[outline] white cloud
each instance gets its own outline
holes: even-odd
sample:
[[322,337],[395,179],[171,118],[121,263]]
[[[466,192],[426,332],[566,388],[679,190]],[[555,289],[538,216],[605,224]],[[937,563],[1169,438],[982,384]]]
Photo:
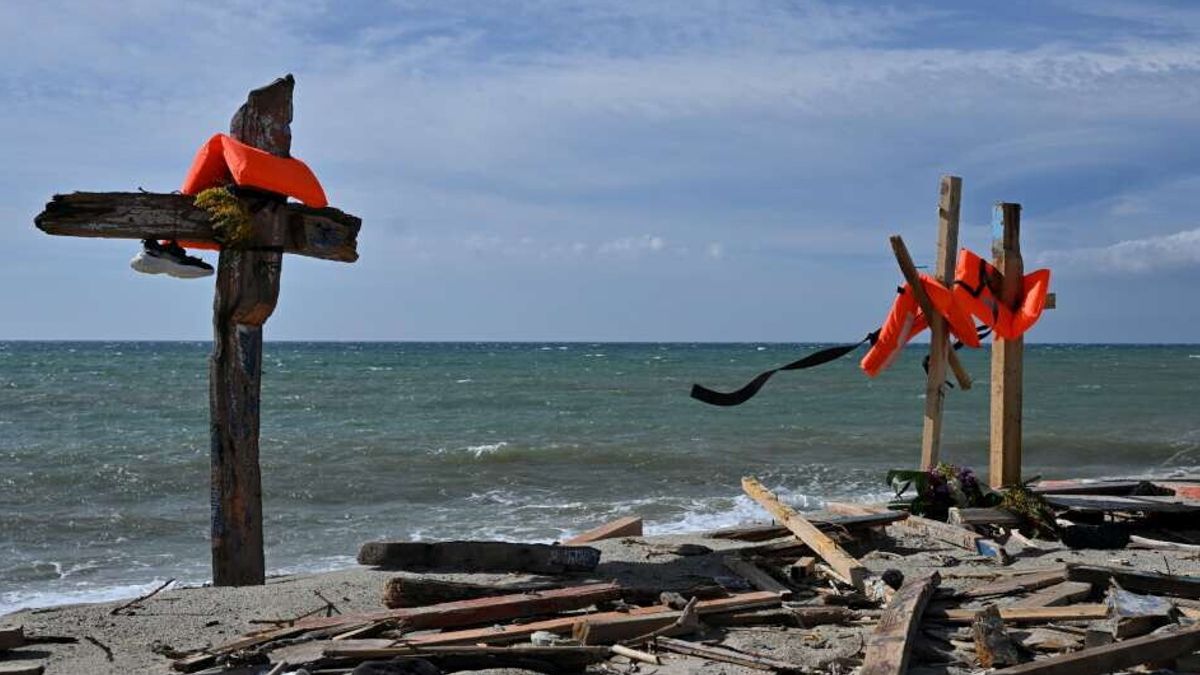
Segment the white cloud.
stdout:
[[597,246],[597,253],[603,256],[634,257],[648,253],[652,254],[663,251],[666,246],[666,242],[662,237],[648,234],[636,237],[626,237],[604,242]]
[[1038,257],[1039,264],[1101,274],[1113,272],[1146,273],[1196,265],[1200,265],[1200,228],[1164,235],[1124,241],[1108,246],[1067,250],[1047,251]]

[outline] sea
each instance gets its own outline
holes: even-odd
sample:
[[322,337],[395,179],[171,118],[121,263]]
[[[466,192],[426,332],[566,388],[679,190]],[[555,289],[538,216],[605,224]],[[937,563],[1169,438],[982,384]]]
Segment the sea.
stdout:
[[[693,382],[730,391],[765,370],[829,345],[764,343],[268,343],[264,350],[261,447],[267,567],[270,574],[314,572],[350,567],[360,543],[375,539],[488,539],[550,542],[621,516],[642,515],[648,534],[692,532],[767,518],[740,490],[740,477],[754,475],[799,509],[817,509],[827,500],[887,499],[886,471],[917,465],[924,400],[923,346],[912,345],[891,369],[871,380],[856,368],[861,352],[815,369],[779,373],[754,398],[740,407],[715,408],[688,397]],[[210,579],[209,514],[208,342],[0,342],[0,614],[22,608],[132,597],[170,578],[197,586]],[[1025,353],[1024,430],[1025,478],[1200,474],[1200,345],[1029,345]],[[989,357],[987,349],[960,352],[976,384],[947,391],[942,458],[987,472]]]

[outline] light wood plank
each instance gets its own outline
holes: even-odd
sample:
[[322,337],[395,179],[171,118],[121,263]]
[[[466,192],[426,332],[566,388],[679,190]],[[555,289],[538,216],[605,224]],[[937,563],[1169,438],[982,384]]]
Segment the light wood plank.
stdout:
[[865,590],[866,582],[870,574],[869,570],[809,521],[790,507],[784,504],[772,493],[753,477],[743,477],[742,482],[743,490],[754,500],[814,551],[819,556],[847,583],[861,590]]
[[610,522],[577,535],[563,542],[566,545],[578,545],[608,539],[623,537],[639,537],[643,535],[643,519],[639,516],[630,516]]
[[[1007,340],[995,336],[992,344],[990,425],[989,482],[994,489],[1020,484],[1022,459],[1023,339]],[[1020,249],[1020,205],[1013,203],[996,204],[996,213],[993,225],[993,264],[1003,277],[998,300],[1009,307],[1015,307],[1023,291],[1023,262]]]
[[[946,392],[945,383],[948,354],[951,350],[949,331],[944,317],[936,315],[930,317],[931,336],[922,439],[921,468],[928,471],[937,465],[940,455],[944,401]],[[934,277],[949,289],[953,281],[957,253],[962,181],[960,177],[947,175],[941,177],[940,184],[938,236]]]
[[1064,582],[1042,589],[1026,598],[1013,603],[1012,607],[1047,607],[1068,605],[1085,599],[1093,592],[1093,587],[1090,583],[1071,581]]

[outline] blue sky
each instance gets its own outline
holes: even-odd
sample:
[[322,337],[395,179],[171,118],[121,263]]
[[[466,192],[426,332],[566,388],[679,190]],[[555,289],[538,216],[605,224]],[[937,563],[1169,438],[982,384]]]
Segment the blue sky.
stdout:
[[965,179],[961,243],[986,253],[993,202],[1022,202],[1026,266],[1051,265],[1060,305],[1029,336],[1034,341],[1195,342],[1200,326],[1200,221],[1196,218],[1200,181],[1200,3],[1106,1],[853,3],[731,1],[589,2],[519,0],[511,2],[64,2],[12,0],[0,7],[0,339],[208,339],[212,283],[137,275],[126,266],[137,242],[49,237],[33,228],[32,218],[55,191],[177,189],[196,147],[226,124],[248,90],[290,71],[297,77],[293,153],[314,167],[334,205],[363,217],[359,263],[350,265],[288,257],[279,307],[267,326],[267,339],[660,340],[838,341],[858,338],[882,321],[899,279],[886,236],[902,233],[920,264],[933,258],[938,176],[951,172]]

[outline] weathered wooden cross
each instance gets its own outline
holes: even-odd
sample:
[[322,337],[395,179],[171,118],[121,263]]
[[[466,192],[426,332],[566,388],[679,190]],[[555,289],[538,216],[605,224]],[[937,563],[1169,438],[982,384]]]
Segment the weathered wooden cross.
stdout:
[[[214,307],[214,341],[209,367],[210,391],[211,489],[213,581],[217,585],[264,584],[265,570],[263,546],[259,441],[262,328],[277,304],[283,253],[292,253],[341,262],[354,262],[361,219],[332,208],[317,209],[288,203],[284,196],[238,188],[238,196],[253,215],[254,237],[245,247],[221,249],[216,277]],[[79,192],[55,196],[34,222],[39,229],[52,235],[162,240],[217,241],[208,212],[193,205],[193,197],[176,194]],[[230,135],[241,142],[281,157],[290,157],[293,77],[289,75],[251,92],[230,123]]]
[[[990,422],[989,483],[996,489],[1021,482],[1022,449],[1023,337],[1008,341],[995,335],[992,345]],[[961,387],[967,390],[971,384],[970,376],[958,362],[950,343],[950,333],[945,321],[935,312],[923,306],[930,320],[931,337],[922,441],[921,468],[929,471],[939,462],[947,365],[952,370]],[[994,210],[992,241],[993,264],[1000,273],[991,290],[1003,303],[1014,306],[1022,291],[1023,265],[1019,243],[1021,205],[1012,203],[997,203]],[[960,177],[947,175],[941,178],[940,187],[938,240],[934,277],[948,287],[953,283],[958,241],[962,181]],[[914,289],[914,295],[925,305],[917,280],[917,270],[901,238],[893,235],[892,245],[902,272]],[[1046,310],[1056,306],[1055,293],[1047,296]]]

